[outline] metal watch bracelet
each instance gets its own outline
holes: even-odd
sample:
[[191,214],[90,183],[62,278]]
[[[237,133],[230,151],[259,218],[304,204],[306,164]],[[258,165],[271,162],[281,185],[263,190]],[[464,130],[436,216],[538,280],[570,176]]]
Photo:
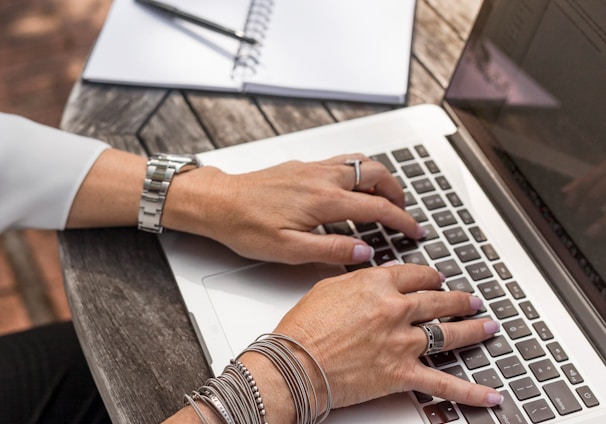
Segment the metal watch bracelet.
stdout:
[[164,228],[160,223],[162,216],[167,193],[174,175],[183,172],[202,166],[195,155],[174,155],[161,153],[150,156],[147,165],[147,170],[140,202],[138,218],[138,229],[158,234],[163,232]]

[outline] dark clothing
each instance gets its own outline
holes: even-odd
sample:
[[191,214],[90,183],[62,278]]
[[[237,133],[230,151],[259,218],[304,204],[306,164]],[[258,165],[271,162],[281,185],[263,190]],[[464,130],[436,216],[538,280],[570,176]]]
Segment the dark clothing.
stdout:
[[0,422],[8,424],[60,423],[64,424],[79,423],[92,424],[111,423],[100,396],[94,383],[71,322],[66,322],[37,328],[0,337]]

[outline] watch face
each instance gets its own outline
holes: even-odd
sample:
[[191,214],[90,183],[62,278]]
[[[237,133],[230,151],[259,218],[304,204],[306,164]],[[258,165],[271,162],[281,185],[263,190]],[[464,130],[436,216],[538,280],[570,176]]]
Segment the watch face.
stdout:
[[151,162],[161,166],[169,167],[173,167],[177,173],[187,171],[201,166],[201,162],[199,160],[196,155],[190,154],[185,154],[181,155],[160,153],[151,156],[150,159]]

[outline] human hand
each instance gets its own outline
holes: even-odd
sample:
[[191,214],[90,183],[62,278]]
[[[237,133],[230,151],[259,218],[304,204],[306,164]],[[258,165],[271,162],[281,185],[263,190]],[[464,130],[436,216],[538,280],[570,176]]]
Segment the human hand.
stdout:
[[575,210],[578,218],[589,223],[585,231],[585,235],[594,238],[606,237],[606,160],[591,169],[583,175],[575,179],[562,188],[562,192],[565,196],[565,204],[570,208]]
[[[404,198],[401,186],[383,165],[358,154],[333,157],[327,160],[306,163],[293,161],[255,172],[237,175],[228,175],[213,167],[203,167],[175,177],[168,194],[162,222],[166,227],[210,237],[226,245],[239,254],[250,258],[295,264],[315,261],[344,264],[368,261],[374,252],[363,241],[346,236],[333,234],[322,235],[310,232],[319,225],[351,219],[356,222],[380,222],[415,239],[423,236],[423,230],[410,215],[404,211]],[[345,164],[346,159],[359,159],[363,161],[361,165],[361,181],[356,191],[352,191],[355,181],[354,168]]]
[[[388,267],[376,267],[346,274],[319,282],[281,321],[275,331],[289,336],[301,343],[315,356],[327,375],[332,391],[334,408],[342,407],[359,403],[396,392],[415,390],[465,404],[490,407],[501,402],[501,395],[494,389],[466,381],[424,365],[419,359],[427,346],[427,337],[422,329],[415,325],[441,317],[473,315],[482,305],[479,299],[466,293],[438,291],[441,284],[440,274],[428,267],[415,265],[396,265]],[[484,318],[439,324],[444,334],[444,352],[491,338],[499,328],[496,322]]]

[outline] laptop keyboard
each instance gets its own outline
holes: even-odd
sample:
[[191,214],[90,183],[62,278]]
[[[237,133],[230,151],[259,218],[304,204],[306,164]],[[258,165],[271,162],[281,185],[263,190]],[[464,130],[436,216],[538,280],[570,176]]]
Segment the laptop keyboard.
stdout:
[[[526,298],[522,283],[518,282],[471,214],[423,145],[417,145],[370,157],[385,165],[399,181],[405,193],[407,211],[426,229],[428,235],[421,241],[415,241],[377,223],[363,223],[343,222],[325,225],[325,232],[349,235],[361,238],[375,249],[376,253],[372,261],[348,267],[348,271],[378,265],[395,259],[401,262],[429,265],[439,270],[446,276],[445,289],[470,292],[484,299],[485,307],[473,318],[488,316],[501,322],[501,330],[495,337],[478,345],[435,354],[422,358],[427,364],[460,378],[497,388],[505,397],[503,405],[490,409],[469,407],[434,398],[424,393],[414,392],[416,400],[420,404],[430,423],[465,422],[471,424],[502,423],[540,423],[575,414],[600,403],[585,381],[531,301]],[[444,318],[443,321],[461,318]]]

